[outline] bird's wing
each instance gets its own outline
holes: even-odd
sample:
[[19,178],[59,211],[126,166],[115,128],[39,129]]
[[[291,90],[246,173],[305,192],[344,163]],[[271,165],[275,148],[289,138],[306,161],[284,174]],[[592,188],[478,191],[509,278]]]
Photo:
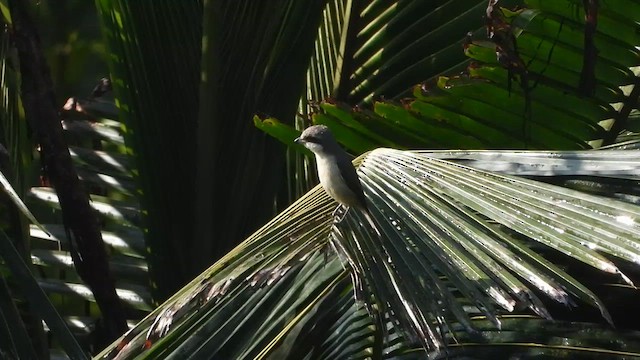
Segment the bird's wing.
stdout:
[[359,202],[364,209],[368,209],[366,202],[364,193],[358,176],[355,168],[350,160],[346,157],[340,157],[337,161],[338,167],[341,173],[344,177],[346,183],[350,189],[356,196]]

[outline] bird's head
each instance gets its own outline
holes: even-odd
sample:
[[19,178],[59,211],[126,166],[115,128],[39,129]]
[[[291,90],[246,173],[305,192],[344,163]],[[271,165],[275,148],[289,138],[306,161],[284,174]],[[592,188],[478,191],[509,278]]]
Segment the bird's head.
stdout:
[[316,154],[321,154],[331,150],[335,147],[339,147],[329,128],[323,125],[315,125],[305,129],[300,136],[293,141],[298,144],[302,145]]

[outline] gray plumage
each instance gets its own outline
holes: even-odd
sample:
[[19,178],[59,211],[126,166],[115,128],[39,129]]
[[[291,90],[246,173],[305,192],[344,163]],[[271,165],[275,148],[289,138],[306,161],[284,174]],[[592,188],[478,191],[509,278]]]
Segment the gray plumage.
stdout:
[[315,154],[319,180],[322,186],[329,195],[338,202],[349,207],[355,207],[368,212],[365,197],[358,176],[349,156],[337,142],[328,128],[323,125],[314,125],[304,130],[301,135],[295,142],[301,144],[310,150]]

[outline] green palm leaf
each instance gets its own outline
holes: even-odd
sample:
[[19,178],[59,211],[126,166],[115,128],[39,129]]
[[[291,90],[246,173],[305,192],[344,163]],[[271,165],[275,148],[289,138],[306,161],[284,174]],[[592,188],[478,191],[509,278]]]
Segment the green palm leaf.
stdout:
[[462,69],[467,61],[460,50],[461,42],[469,31],[479,30],[483,24],[482,17],[487,3],[483,1],[442,1],[428,2],[412,1],[370,2],[355,0],[337,0],[328,2],[323,15],[323,20],[319,29],[308,77],[308,100],[317,100],[332,97],[355,104],[371,103],[373,99],[383,96],[393,98],[403,95],[416,83],[416,79],[427,79],[440,74]]
[[[498,2],[503,8],[494,7],[490,20],[500,24],[500,37],[514,39],[514,52],[500,55],[519,66],[502,64],[495,53],[509,44],[481,39],[482,13],[487,10],[486,2],[446,2],[440,6],[419,2],[395,2],[383,6],[381,2],[359,8],[360,2],[335,2],[341,6],[328,5],[322,29],[337,27],[334,31],[321,32],[316,42],[316,52],[309,70],[306,101],[312,103],[331,97],[360,106],[349,114],[338,114],[326,103],[314,111],[312,121],[329,125],[333,129],[353,132],[345,144],[360,154],[364,146],[356,140],[361,136],[369,137],[370,133],[385,134],[385,139],[393,141],[393,147],[448,148],[494,148],[585,149],[613,143],[618,133],[627,126],[638,94],[635,68],[638,64],[637,35],[634,29],[637,6],[629,5],[629,12],[621,12],[618,4],[600,3],[599,22],[593,39],[599,54],[594,59],[594,75],[599,79],[591,94],[584,95],[581,85],[584,50],[584,8],[576,1],[562,0],[552,4],[542,1],[525,1],[528,7],[514,12],[506,9],[514,5],[510,2]],[[337,30],[342,31],[340,52],[333,47]],[[375,114],[362,109],[363,104],[374,104]],[[390,145],[374,138],[375,144],[367,149]],[[464,53],[473,61],[465,61],[460,49],[464,43]],[[414,87],[418,79],[427,80],[422,86]],[[464,41],[466,30],[476,32]],[[379,99],[402,100],[402,104]],[[333,7],[344,10],[334,14]],[[353,20],[354,13],[361,16]]]

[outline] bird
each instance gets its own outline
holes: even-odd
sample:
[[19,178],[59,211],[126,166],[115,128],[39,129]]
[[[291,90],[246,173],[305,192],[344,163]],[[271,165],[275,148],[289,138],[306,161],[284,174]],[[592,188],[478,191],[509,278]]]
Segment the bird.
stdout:
[[314,125],[305,129],[301,134],[294,142],[302,145],[314,153],[316,162],[318,177],[321,185],[329,196],[342,205],[351,208],[356,208],[362,210],[365,214],[369,214],[365,195],[360,181],[355,168],[350,159],[350,155],[340,146],[327,126],[323,125]]
[[[373,232],[381,244],[384,238],[373,217],[369,210],[359,177],[348,153],[340,146],[327,126],[321,125],[314,125],[305,129],[302,133],[294,142],[302,145],[313,152],[315,156],[318,176],[321,185],[327,194],[347,209],[340,218],[335,215],[340,208],[339,206],[334,212],[334,225],[341,222],[349,209],[354,208],[360,210],[369,228]],[[389,338],[383,316],[385,305],[379,303],[378,311],[365,300],[366,296],[363,289],[364,285],[363,280],[366,269],[358,266],[357,261],[347,260],[351,265],[353,271],[351,274],[353,283],[354,297],[357,302],[365,305],[369,313],[375,318],[379,328],[382,329],[383,338]],[[353,259],[353,257],[339,241],[329,241],[335,252],[341,255],[342,259]],[[325,264],[328,260],[328,252],[325,252]]]

